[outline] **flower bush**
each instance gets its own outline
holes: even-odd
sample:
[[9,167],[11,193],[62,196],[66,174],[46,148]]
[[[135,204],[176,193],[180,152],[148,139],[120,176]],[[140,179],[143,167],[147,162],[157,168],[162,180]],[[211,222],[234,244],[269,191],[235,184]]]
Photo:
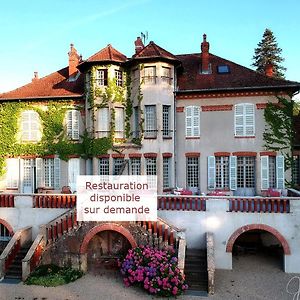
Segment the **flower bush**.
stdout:
[[178,296],[188,287],[181,272],[177,266],[177,259],[174,255],[174,250],[161,250],[145,246],[140,246],[129,250],[127,255],[121,264],[121,272],[125,286],[129,286],[135,284],[142,286],[148,293],[160,296]]

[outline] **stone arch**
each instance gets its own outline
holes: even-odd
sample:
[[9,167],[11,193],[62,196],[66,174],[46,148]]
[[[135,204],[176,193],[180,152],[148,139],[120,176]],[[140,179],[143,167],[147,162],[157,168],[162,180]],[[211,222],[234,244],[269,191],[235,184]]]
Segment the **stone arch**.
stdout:
[[132,235],[129,230],[120,225],[109,223],[104,224],[98,225],[94,227],[88,232],[84,238],[80,248],[80,254],[84,254],[87,252],[87,248],[90,241],[96,234],[102,231],[109,231],[107,230],[115,231],[123,235],[129,242],[132,248],[133,248],[137,247],[137,243],[133,236]]
[[12,226],[8,223],[8,222],[3,219],[0,218],[0,224],[4,225],[8,230],[11,237],[12,235],[13,237],[14,233]]
[[241,234],[250,230],[261,230],[266,231],[270,233],[276,237],[281,244],[283,248],[285,256],[286,255],[290,255],[291,253],[288,243],[282,234],[274,228],[264,224],[249,224],[251,225],[246,225],[241,227],[234,232],[230,237],[227,243],[226,248],[226,252],[232,252],[233,246],[236,240]]

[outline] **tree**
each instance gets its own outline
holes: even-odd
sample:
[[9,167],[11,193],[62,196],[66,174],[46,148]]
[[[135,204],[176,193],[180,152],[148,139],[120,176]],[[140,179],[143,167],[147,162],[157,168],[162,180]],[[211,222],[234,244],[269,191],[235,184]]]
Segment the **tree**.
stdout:
[[273,76],[279,78],[284,78],[284,73],[287,69],[280,64],[285,60],[281,56],[282,49],[278,47],[277,41],[273,34],[273,33],[270,29],[266,29],[263,35],[262,40],[258,43],[258,47],[255,49],[255,53],[253,57],[254,63],[251,65],[257,68],[255,70],[261,73],[265,73],[265,69],[268,64],[271,64],[273,67]]

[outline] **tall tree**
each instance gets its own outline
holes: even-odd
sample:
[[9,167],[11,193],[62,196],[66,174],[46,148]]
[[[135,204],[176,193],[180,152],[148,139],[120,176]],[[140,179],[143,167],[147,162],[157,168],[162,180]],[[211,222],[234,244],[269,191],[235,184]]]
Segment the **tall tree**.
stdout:
[[253,57],[253,62],[252,66],[256,67],[256,70],[261,73],[265,73],[265,69],[268,64],[273,65],[273,76],[279,78],[284,78],[284,73],[287,69],[280,64],[285,60],[281,56],[282,49],[278,47],[278,45],[273,33],[270,29],[266,29],[263,35],[262,40],[258,43],[258,47],[255,49],[255,53]]

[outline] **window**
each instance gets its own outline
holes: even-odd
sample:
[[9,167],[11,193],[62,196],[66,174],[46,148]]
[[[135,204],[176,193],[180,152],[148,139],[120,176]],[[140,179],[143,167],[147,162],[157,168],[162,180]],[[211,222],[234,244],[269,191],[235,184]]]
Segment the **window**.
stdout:
[[39,188],[44,187],[49,188],[60,189],[60,159],[58,158],[47,158],[49,159],[36,158],[36,187]]
[[145,129],[144,134],[146,138],[156,138],[157,136],[156,111],[156,106],[154,105],[146,105],[145,108]]
[[144,75],[143,78],[145,84],[155,84],[156,82],[156,67],[154,66],[145,66],[143,70]]
[[113,175],[122,175],[124,168],[124,162],[125,164],[124,158],[114,158],[113,161]]
[[98,126],[97,130],[98,136],[99,138],[108,136],[109,130],[109,109],[107,108],[99,108],[97,112],[98,112],[98,118],[97,122]]
[[[156,157],[150,157],[150,158],[146,158],[145,163],[146,161],[146,175],[157,175],[157,174]],[[154,182],[152,178],[150,179],[149,177],[148,183],[151,188],[155,187],[156,183],[157,182]]]
[[168,105],[163,105],[162,119],[163,131],[163,137],[170,137],[170,108],[172,108]]
[[122,86],[123,84],[123,80],[122,71],[118,70],[115,70],[115,74],[116,84],[118,86]]
[[221,65],[217,66],[217,71],[219,74],[223,74],[230,73],[230,69],[228,65]]
[[229,157],[221,157],[221,156],[215,158],[216,168],[216,188],[219,189],[225,189],[229,188]]
[[300,172],[300,157],[299,155],[295,155],[293,156],[293,160],[292,177],[292,181],[294,185],[298,185],[300,184],[299,180],[300,182],[299,170]]
[[107,69],[100,69],[96,70],[96,85],[99,86],[107,86]]
[[118,107],[116,107],[115,110],[115,138],[124,138],[124,108]]
[[171,184],[170,183],[170,163],[171,159],[168,157],[163,157],[163,188],[169,188]]
[[283,189],[284,187],[284,158],[281,154],[277,156],[261,156],[261,190],[265,190],[269,188],[274,188]]
[[199,186],[199,158],[197,157],[187,157],[187,187],[190,188],[198,188]]
[[200,137],[200,107],[196,106],[190,106],[186,107],[186,137]]
[[162,81],[167,83],[170,84],[172,83],[171,70],[171,68],[167,67],[162,67],[162,75],[161,77]]
[[19,178],[19,160],[15,158],[11,158],[6,160],[6,170],[7,168],[6,175],[6,187],[9,188],[18,188]]
[[79,115],[80,115],[79,111],[75,110],[69,110],[67,113],[67,134],[70,139],[75,140],[79,140]]
[[99,158],[98,161],[98,174],[101,175],[109,175],[109,158]]
[[134,125],[133,137],[136,138],[138,138],[140,135],[140,129],[139,125],[140,127],[139,120],[139,107],[137,106],[135,106],[133,111]]
[[0,224],[0,242],[6,242],[10,240],[11,238],[10,233],[7,227],[1,223]]
[[30,110],[22,112],[21,119],[22,136],[21,137],[22,141],[36,141],[40,140],[41,136],[40,127],[40,121],[38,113],[34,111]]
[[131,158],[130,161],[131,175],[141,175],[141,159],[139,158]]
[[254,109],[254,105],[252,104],[238,104],[236,105],[235,106],[235,136],[241,137],[244,136],[254,136],[255,134],[255,122]]
[[237,187],[240,188],[254,188],[255,186],[255,157],[237,157]]

